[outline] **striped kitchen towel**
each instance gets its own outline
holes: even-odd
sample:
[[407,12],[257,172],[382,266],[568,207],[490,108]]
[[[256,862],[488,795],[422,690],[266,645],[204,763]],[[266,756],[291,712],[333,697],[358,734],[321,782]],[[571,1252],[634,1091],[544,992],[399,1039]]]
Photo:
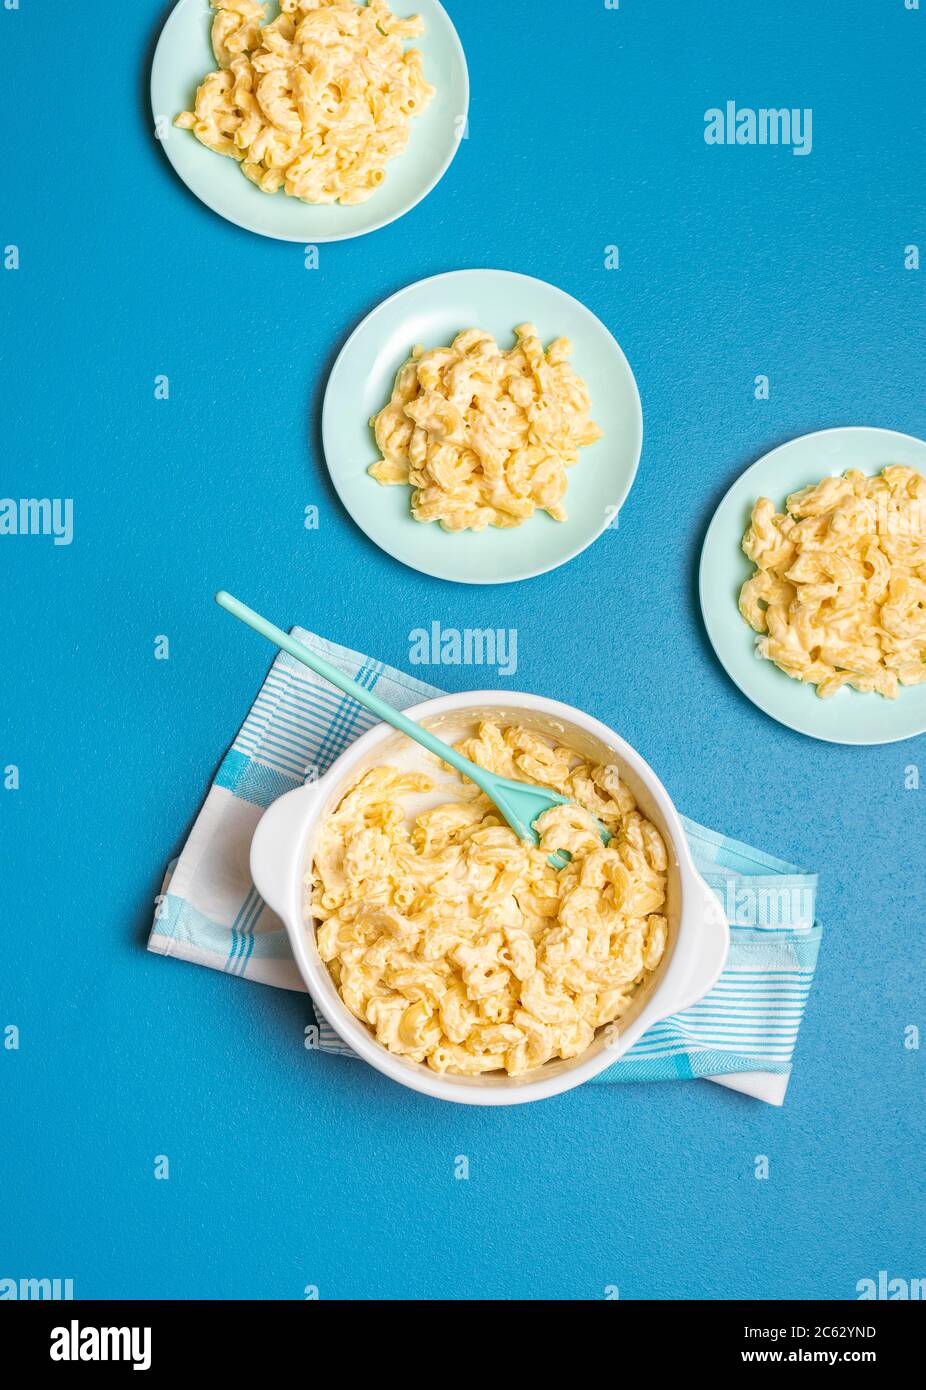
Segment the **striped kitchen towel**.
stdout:
[[[256,893],[249,872],[249,843],[262,812],[277,796],[321,775],[347,746],[376,721],[373,716],[285,653],[279,653],[253,706],[221,766],[180,855],[167,869],[148,944],[149,950],[280,987],[304,991],[282,924]],[[727,965],[714,990],[695,1006],[651,1028],[629,1052],[594,1080],[598,1083],[705,1077],[777,1105],[783,1102],[799,1028],[813,978],[821,932],[815,920],[816,875],[684,819],[696,865],[724,906],[733,938]],[[443,693],[405,674],[297,627],[293,635],[392,705],[402,708]],[[353,1056],[316,1007],[320,1049]]]

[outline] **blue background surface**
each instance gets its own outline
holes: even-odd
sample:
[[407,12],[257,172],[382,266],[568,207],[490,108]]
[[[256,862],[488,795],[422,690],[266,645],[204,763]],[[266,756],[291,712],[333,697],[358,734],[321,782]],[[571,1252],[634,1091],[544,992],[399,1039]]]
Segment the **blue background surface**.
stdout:
[[[614,1284],[624,1297],[852,1297],[861,1277],[923,1276],[923,1051],[904,1050],[903,1028],[923,1022],[926,739],[871,750],[823,745],[782,729],[751,706],[723,675],[707,644],[696,605],[695,568],[706,525],[723,492],[748,463],[795,433],[865,422],[925,436],[923,275],[903,269],[904,246],[926,243],[923,202],[925,16],[896,0],[744,5],[738,0],[624,0],[615,12],[597,0],[448,0],[471,64],[471,133],[440,187],[405,219],[363,240],[321,247],[319,270],[305,270],[302,250],[226,226],[182,188],[153,138],[145,88],[163,0],[48,8],[24,0],[0,14],[5,77],[0,108],[9,154],[0,243],[20,246],[21,270],[0,273],[3,495],[74,497],[75,542],[0,537],[4,626],[0,763],[21,767],[21,790],[0,792],[0,1024],[21,1028],[21,1050],[0,1052],[0,1277],[73,1277],[78,1297],[301,1297],[307,1284],[329,1298],[600,1298]],[[779,1111],[704,1082],[582,1089],[533,1107],[484,1111],[429,1102],[361,1066],[304,1050],[305,999],[148,955],[143,948],[160,879],[271,660],[268,647],[213,606],[223,586],[270,614],[406,667],[413,626],[518,627],[518,685],[589,709],[642,751],[687,815],[819,871],[826,934],[786,1105]],[[384,296],[427,274],[485,264],[547,278],[583,300],[616,334],[638,376],[647,432],[641,470],[616,529],[562,570],[518,586],[472,590],[421,577],[378,552],[344,515],[327,480],[317,434],[321,392],[333,357],[354,325]],[[813,107],[814,152],[705,146],[703,112],[725,102]],[[420,668],[417,673],[455,690],[498,680],[490,671]],[[47,71],[52,47],[80,77],[63,93]],[[904,790],[905,768],[918,763],[925,789]],[[153,1180],[155,1155],[170,1156],[171,1181]],[[756,374],[770,376],[771,400],[753,399]],[[170,661],[154,661],[156,635],[170,636]],[[620,246],[621,270],[604,270],[606,245]],[[319,530],[304,530],[303,508],[321,507]],[[159,373],[170,375],[170,401],[153,398]],[[770,1180],[754,1179],[757,1154],[769,1155]],[[453,1179],[458,1154],[470,1158],[470,1180]]]

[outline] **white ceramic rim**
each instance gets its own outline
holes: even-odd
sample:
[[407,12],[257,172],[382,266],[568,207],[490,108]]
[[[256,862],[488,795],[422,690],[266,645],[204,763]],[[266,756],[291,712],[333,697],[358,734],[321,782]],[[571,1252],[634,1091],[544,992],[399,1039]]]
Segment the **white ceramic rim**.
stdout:
[[626,369],[633,390],[634,412],[630,425],[636,434],[636,457],[624,487],[613,506],[619,513],[630,493],[639,471],[644,441],[644,422],[641,396],[634,372],[622,347],[606,323],[583,302],[552,282],[520,272],[494,267],[481,266],[441,272],[410,283],[380,302],[355,327],[339,352],[329,374],[323,399],[321,421],[323,452],[329,477],[347,514],[371,543],[396,560],[417,572],[452,583],[464,583],[475,586],[523,582],[552,572],[570,562],[601,538],[610,523],[607,515],[596,532],[561,558],[537,567],[528,567],[503,579],[472,577],[463,580],[434,568],[422,569],[409,560],[406,555],[370,536],[342,491],[336,471],[329,461],[335,452],[329,431],[330,400],[337,375],[355,340],[369,324],[395,301],[428,284],[454,277],[489,274],[502,275],[531,284],[539,284],[563,297],[599,326],[611,340]]
[[[305,233],[299,235],[274,232],[247,219],[231,215],[217,207],[213,201],[187,180],[172,158],[169,142],[162,142],[165,154],[174,172],[191,194],[223,220],[252,233],[292,244],[302,243],[317,245],[351,240],[377,231],[403,217],[421,203],[443,179],[458,152],[467,128],[471,92],[467,60],[457,29],[445,7],[437,0],[431,1],[445,16],[461,66],[464,90],[463,109],[458,119],[455,138],[445,160],[433,178],[414,199],[394,213],[381,219],[370,226],[351,232],[323,235]],[[183,0],[176,0],[161,29],[152,60],[149,82],[149,95],[155,119],[158,115],[154,90],[156,72],[166,29]]]
[[646,788],[663,818],[679,870],[680,904],[678,931],[671,958],[640,1013],[619,1035],[618,1043],[601,1049],[557,1074],[510,1078],[509,1084],[498,1077],[491,1087],[474,1078],[453,1077],[414,1066],[386,1049],[344,1005],[315,945],[314,935],[303,922],[303,879],[309,835],[323,804],[376,744],[395,735],[390,725],[378,724],[354,742],[319,780],[284,795],[268,807],[256,829],[251,848],[251,872],[259,893],[284,923],[298,967],[308,989],[341,1039],[373,1067],[399,1083],[438,1099],[476,1105],[510,1105],[545,1099],[570,1089],[609,1067],[653,1024],[692,1005],[712,988],[723,968],[729,944],[729,929],[719,901],[695,868],[678,812],[655,773],[633,748],[601,722],[566,704],[516,691],[476,691],[446,695],[412,707],[405,714],[418,721],[455,711],[520,707],[568,724],[605,743]]

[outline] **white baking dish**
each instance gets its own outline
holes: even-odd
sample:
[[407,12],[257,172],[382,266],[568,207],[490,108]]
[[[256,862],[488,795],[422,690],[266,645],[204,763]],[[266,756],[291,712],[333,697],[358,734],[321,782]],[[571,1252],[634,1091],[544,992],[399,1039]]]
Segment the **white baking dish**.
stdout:
[[616,762],[640,809],[663,834],[669,853],[666,914],[670,929],[666,953],[655,975],[640,989],[618,1026],[600,1030],[590,1047],[576,1059],[551,1061],[524,1076],[510,1077],[503,1073],[466,1077],[439,1073],[386,1050],[343,1003],[315,944],[314,924],[304,918],[304,877],[310,865],[315,831],[358,777],[374,765],[421,765],[421,752],[386,724],[377,725],[351,745],[319,780],[286,794],[270,806],[259,823],[251,846],[251,870],[258,890],[285,925],[299,970],[309,991],[339,1035],[357,1054],[393,1080],[436,1098],[469,1104],[504,1105],[543,1099],[568,1090],[607,1068],[655,1023],[692,1005],[712,988],[724,966],[730,935],[719,901],[695,869],[679,817],[666,791],[646,762],[611,729],[571,706],[528,694],[496,691],[459,693],[428,701],[405,712],[451,743],[468,734],[477,721],[491,716],[554,737],[595,762]]

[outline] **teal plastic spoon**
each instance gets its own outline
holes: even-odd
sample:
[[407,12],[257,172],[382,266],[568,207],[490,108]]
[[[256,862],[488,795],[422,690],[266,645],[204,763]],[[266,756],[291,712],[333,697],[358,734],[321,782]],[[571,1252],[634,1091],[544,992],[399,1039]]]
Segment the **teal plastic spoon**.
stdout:
[[[505,778],[490,772],[461,755],[451,746],[345,675],[329,662],[300,643],[228,593],[221,591],[214,596],[219,606],[272,642],[373,713],[439,758],[475,784],[490,798],[520,840],[538,845],[539,836],[533,825],[539,817],[554,806],[570,804],[569,799],[550,789]],[[565,867],[571,857],[567,851],[560,850],[548,857],[552,866],[558,869]],[[605,845],[611,839],[609,832],[599,823],[599,832]]]

